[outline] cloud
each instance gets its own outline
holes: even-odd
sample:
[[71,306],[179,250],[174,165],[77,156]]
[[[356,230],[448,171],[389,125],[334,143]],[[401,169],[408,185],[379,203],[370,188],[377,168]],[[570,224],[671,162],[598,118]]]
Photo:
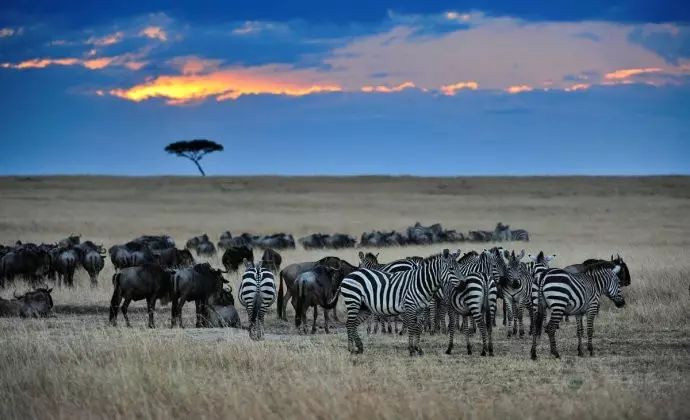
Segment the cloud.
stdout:
[[515,94],[533,91],[535,89],[531,86],[523,84],[522,84],[520,85],[513,85],[506,88],[505,91],[511,94]]
[[154,98],[164,98],[169,105],[178,105],[191,103],[214,97],[218,101],[236,99],[244,95],[271,94],[275,95],[298,96],[327,92],[337,92],[343,90],[338,84],[318,80],[317,74],[308,70],[299,70],[284,66],[264,66],[258,67],[224,69],[206,74],[192,74],[172,76],[161,76],[126,89],[111,89],[110,94],[130,101],[139,102]]
[[255,35],[264,32],[268,31],[279,32],[287,32],[289,29],[287,25],[280,23],[275,22],[257,21],[245,21],[238,25],[232,30],[231,34],[238,36]]
[[217,71],[222,63],[222,60],[212,59],[206,59],[195,56],[186,56],[184,57],[177,57],[169,61],[169,63],[172,67],[177,69],[184,75],[191,75],[210,72]]
[[148,26],[140,31],[139,35],[152,39],[156,39],[160,41],[165,42],[168,40],[168,36],[164,29],[158,26]]
[[578,83],[573,85],[572,85],[563,89],[567,92],[572,92],[590,89],[591,85],[587,83]]
[[3,28],[0,28],[0,38],[10,37],[15,36],[21,35],[23,33],[23,29],[22,27],[16,28],[18,29],[7,27]]
[[459,82],[451,84],[441,86],[441,92],[445,95],[450,96],[454,96],[458,91],[467,89],[472,90],[476,90],[479,88],[479,84],[475,81],[465,81],[463,82]]
[[124,37],[124,32],[114,32],[116,33],[106,35],[102,37],[91,37],[84,42],[89,45],[100,46],[107,46],[116,44],[122,41]]
[[414,83],[410,81],[407,81],[392,87],[382,85],[372,86],[370,85],[362,86],[361,91],[367,93],[391,93],[398,92],[402,91],[406,89],[414,88],[416,87]]
[[610,81],[615,81],[627,79],[631,78],[631,77],[643,74],[658,73],[663,69],[654,67],[656,68],[643,68],[621,69],[604,74],[604,79]]
[[106,57],[98,57],[82,59],[73,57],[55,58],[38,58],[30,59],[15,63],[5,62],[0,64],[1,68],[15,69],[19,70],[34,69],[42,69],[51,66],[81,66],[91,70],[100,70],[112,66],[119,66],[127,68],[134,71],[139,70],[148,63],[141,60],[143,52],[137,53],[129,53]]
[[0,64],[0,66],[4,68],[22,69],[41,69],[46,67],[55,65],[64,66],[71,66],[79,64],[81,60],[74,58],[37,58],[27,60],[17,63],[4,63]]

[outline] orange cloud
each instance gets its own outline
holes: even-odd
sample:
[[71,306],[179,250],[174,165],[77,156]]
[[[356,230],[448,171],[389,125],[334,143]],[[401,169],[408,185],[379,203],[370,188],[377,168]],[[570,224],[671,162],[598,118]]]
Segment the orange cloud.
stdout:
[[479,84],[475,81],[465,81],[463,82],[458,82],[453,84],[445,85],[441,86],[441,92],[445,95],[451,96],[455,95],[458,91],[466,89],[471,90],[478,90]]
[[524,85],[517,85],[509,86],[506,90],[505,88],[506,92],[507,92],[511,94],[515,94],[532,91],[533,87],[526,85],[522,84]]
[[617,81],[624,80],[637,75],[644,74],[657,73],[662,72],[662,69],[654,67],[655,68],[639,68],[625,69],[621,69],[611,72],[605,74],[604,78],[609,81]]
[[96,70],[104,68],[110,65],[113,61],[113,57],[103,57],[84,61],[81,64],[85,67],[92,70]]
[[591,85],[587,83],[579,83],[565,88],[565,91],[570,92],[578,91],[583,90],[589,89]]
[[123,64],[127,69],[134,71],[138,71],[139,70],[148,64],[148,62],[144,61],[128,61]]
[[16,30],[12,28],[6,27],[8,28],[0,28],[0,38],[8,37],[16,35],[20,35],[22,32],[22,28],[20,28]]
[[15,64],[11,63],[2,63],[2,67],[6,68],[23,69],[27,69],[44,68],[53,65],[71,66],[74,65],[79,64],[80,60],[75,58],[61,58],[55,59],[45,58],[43,59],[31,59],[20,62]]
[[342,91],[340,85],[328,83],[316,83],[282,80],[290,77],[290,75],[282,75],[274,71],[264,74],[260,70],[250,71],[244,69],[220,71],[199,75],[161,76],[128,89],[114,89],[110,91],[111,95],[136,102],[154,98],[166,98],[169,105],[176,105],[185,104],[213,97],[218,101],[238,98],[243,95],[268,94],[295,96],[302,96],[316,93]]
[[168,36],[166,32],[160,27],[156,26],[151,26],[143,29],[139,34],[143,36],[147,37],[151,39],[157,39],[160,41],[164,42],[168,40]]
[[102,37],[91,37],[84,43],[98,46],[105,46],[112,45],[118,43],[122,40],[124,36],[123,32],[117,32],[112,34],[106,35]]
[[383,85],[371,86],[370,85],[364,86],[361,89],[362,92],[371,93],[373,92],[378,93],[388,93],[399,92],[406,89],[410,88],[414,88],[416,87],[414,83],[410,81],[406,81],[396,86],[388,87]]

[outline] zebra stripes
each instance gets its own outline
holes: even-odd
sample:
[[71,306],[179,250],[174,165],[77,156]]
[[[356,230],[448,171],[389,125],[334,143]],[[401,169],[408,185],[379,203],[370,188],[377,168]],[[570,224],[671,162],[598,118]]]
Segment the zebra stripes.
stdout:
[[262,340],[264,332],[264,316],[268,309],[276,299],[276,289],[274,276],[271,271],[263,267],[261,263],[255,265],[251,262],[245,261],[245,272],[242,277],[238,293],[238,297],[241,304],[246,308],[249,321],[249,334],[251,339],[256,340]]
[[493,356],[492,328],[496,310],[497,288],[495,283],[491,277],[484,273],[471,273],[465,276],[465,281],[452,289],[449,295],[449,313],[450,317],[449,342],[446,354],[451,354],[453,345],[455,317],[459,315],[463,317],[462,324],[466,339],[468,356],[472,354],[472,347],[470,341],[470,332],[468,316],[472,318],[479,327],[482,339],[482,356],[486,356],[488,350],[488,355]]
[[534,256],[529,253],[528,257],[530,261],[526,263],[521,263],[530,276],[525,293],[523,303],[525,308],[527,308],[530,319],[530,324],[529,335],[534,334],[535,316],[532,294],[533,292],[533,286],[542,273],[548,269],[551,262],[556,258],[556,254],[549,255],[545,255],[542,250],[538,255]]
[[363,268],[351,273],[342,280],[341,291],[347,312],[346,324],[348,339],[348,350],[353,353],[363,353],[363,345],[357,330],[358,325],[372,314],[386,316],[401,315],[408,332],[408,349],[411,356],[424,354],[419,344],[421,325],[420,319],[423,311],[430,303],[434,295],[443,284],[458,284],[459,266],[455,260],[456,256],[445,249],[442,254],[429,257],[423,261],[421,265],[411,270],[393,273]]
[[525,306],[531,282],[531,277],[527,267],[520,263],[520,259],[524,256],[524,249],[521,254],[517,256],[513,253],[508,255],[507,275],[501,279],[501,289],[505,306],[507,322],[507,336],[508,338],[519,333],[520,338],[524,336],[523,319],[523,310]]
[[359,253],[360,263],[359,267],[364,268],[392,273],[411,270],[418,267],[424,259],[420,257],[410,257],[397,260],[384,264],[378,262],[378,254],[367,253],[365,254],[360,251]]
[[542,325],[546,316],[546,310],[550,310],[550,318],[545,328],[549,338],[551,352],[556,358],[560,357],[556,344],[555,333],[564,315],[575,315],[577,320],[578,355],[583,357],[582,344],[583,327],[582,322],[583,315],[587,317],[587,347],[591,356],[593,356],[592,336],[593,332],[593,323],[599,309],[599,302],[602,294],[608,296],[615,304],[617,308],[625,305],[625,301],[622,295],[618,275],[621,267],[617,265],[611,268],[605,263],[591,266],[583,273],[572,274],[560,269],[549,269],[545,271],[534,285],[532,295],[533,304],[537,309],[531,353],[531,359],[537,359],[536,348],[541,335]]

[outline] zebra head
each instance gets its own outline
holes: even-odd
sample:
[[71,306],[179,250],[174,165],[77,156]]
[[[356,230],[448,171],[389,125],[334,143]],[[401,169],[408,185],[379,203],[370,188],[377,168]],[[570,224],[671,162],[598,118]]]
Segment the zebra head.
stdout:
[[457,260],[461,254],[460,249],[455,252],[451,252],[447,249],[444,249],[441,255],[442,262],[440,275],[441,279],[441,290],[443,290],[446,285],[452,285],[454,286],[459,284],[466,279],[460,270],[460,265]]
[[368,252],[365,254],[360,251],[358,255],[360,260],[359,268],[374,268],[379,265],[378,258],[379,253],[375,254]]
[[621,266],[617,265],[610,269],[605,269],[602,271],[604,283],[604,293],[614,302],[615,306],[619,308],[625,306],[625,300],[622,294],[620,282],[618,275],[621,270]]
[[524,257],[525,252],[523,249],[520,254],[517,256],[513,250],[509,255],[508,253],[507,276],[503,278],[504,282],[501,286],[516,290],[521,288],[525,284],[529,284],[530,273],[526,266],[519,261]]

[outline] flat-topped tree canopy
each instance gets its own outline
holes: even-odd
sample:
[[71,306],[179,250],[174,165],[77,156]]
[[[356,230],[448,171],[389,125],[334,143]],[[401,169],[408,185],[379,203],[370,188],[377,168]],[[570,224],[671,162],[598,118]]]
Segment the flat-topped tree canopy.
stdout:
[[224,150],[223,146],[213,141],[205,139],[193,139],[195,140],[183,141],[179,141],[172,143],[165,147],[165,151],[178,156],[187,158],[194,162],[201,174],[205,177],[205,173],[199,163],[203,156],[209,153]]

